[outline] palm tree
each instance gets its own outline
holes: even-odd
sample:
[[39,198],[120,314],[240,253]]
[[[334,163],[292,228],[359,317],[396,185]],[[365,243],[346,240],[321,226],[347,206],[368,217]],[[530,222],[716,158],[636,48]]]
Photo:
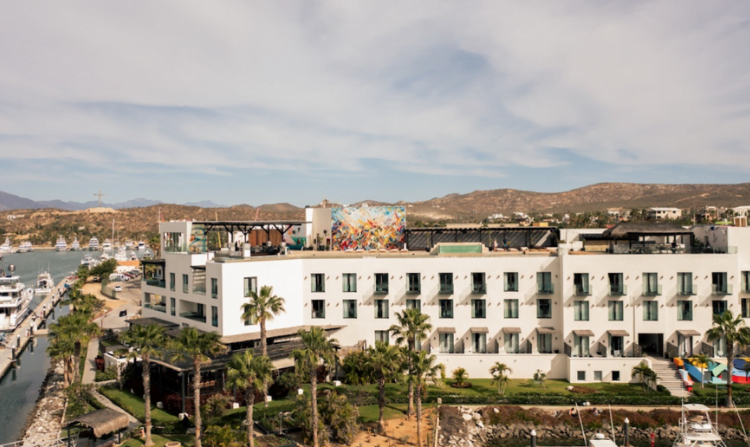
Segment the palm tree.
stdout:
[[504,393],[505,388],[509,381],[509,374],[512,373],[512,369],[505,364],[500,362],[496,362],[489,370],[493,378],[492,383],[496,383],[498,386],[498,393],[502,396]]
[[78,381],[80,377],[80,360],[82,347],[83,343],[88,344],[90,338],[97,336],[100,330],[98,325],[90,321],[90,314],[86,313],[75,313],[64,316],[58,319],[58,323],[50,325],[50,332],[71,341],[74,345],[73,364],[73,373],[72,377],[73,381]]
[[164,327],[154,324],[150,324],[146,326],[132,325],[128,331],[123,335],[123,341],[127,344],[137,349],[128,353],[128,358],[136,359],[139,355],[141,357],[142,375],[144,390],[144,401],[145,409],[144,413],[146,438],[145,443],[146,447],[153,445],[151,434],[152,425],[150,404],[151,400],[150,391],[150,360],[153,358],[160,358],[163,354],[163,349],[167,343]]
[[394,378],[403,364],[401,353],[397,346],[390,346],[378,340],[375,347],[368,350],[367,363],[368,367],[372,372],[374,377],[377,381],[379,389],[379,396],[378,400],[379,410],[378,430],[382,433],[385,431],[384,424],[385,390],[385,386],[386,382]]
[[263,390],[270,380],[271,382],[273,366],[269,358],[263,355],[259,356],[253,356],[251,350],[249,349],[241,353],[237,353],[233,355],[228,365],[227,380],[227,385],[244,391],[247,408],[246,414],[248,430],[248,442],[250,447],[254,447],[253,426],[253,409],[255,392]]
[[422,413],[422,397],[426,390],[427,380],[436,381],[440,370],[440,365],[435,365],[436,359],[435,355],[431,355],[424,351],[420,351],[411,353],[414,377],[416,377],[416,411],[418,447],[422,447],[422,435],[421,431]]
[[642,385],[642,389],[646,390],[647,384],[652,378],[656,379],[654,371],[651,369],[646,361],[642,361],[642,362],[632,368],[631,377],[634,378],[639,377]]
[[706,354],[697,354],[689,359],[695,363],[699,364],[695,366],[701,365],[700,366],[701,375],[700,379],[701,383],[701,388],[704,388],[704,370],[710,359],[710,357]]
[[71,338],[56,332],[57,323],[50,325],[50,343],[47,348],[47,352],[52,359],[57,362],[63,361],[63,368],[64,388],[66,388],[72,383],[73,371],[73,357],[75,350],[75,343]]
[[186,327],[181,330],[178,338],[172,342],[172,346],[175,353],[173,356],[173,361],[181,359],[189,359],[193,365],[193,381],[194,401],[195,423],[196,428],[195,439],[195,447],[201,447],[201,424],[200,405],[201,383],[201,365],[210,363],[210,357],[225,352],[226,347],[219,342],[219,335],[215,332],[199,332],[196,328],[190,327]]
[[[250,290],[247,295],[251,300],[247,303],[242,304],[241,308],[242,312],[241,319],[247,323],[252,324],[259,323],[260,329],[261,355],[267,356],[266,322],[274,319],[275,316],[285,312],[284,306],[285,302],[284,298],[273,295],[273,286],[262,286],[259,294],[254,290]],[[265,406],[268,406],[267,400],[264,398]],[[267,393],[267,389],[264,389],[264,397]]]
[[740,314],[735,318],[731,311],[727,310],[722,314],[713,314],[713,327],[706,332],[708,341],[712,342],[724,339],[726,340],[726,353],[728,370],[727,391],[727,398],[726,403],[729,408],[733,405],[732,396],[732,381],[734,354],[735,346],[741,347],[750,344],[750,329],[746,327]]
[[[428,323],[429,317],[417,309],[406,309],[400,313],[395,313],[398,323],[391,326],[389,330],[395,338],[397,344],[407,343],[409,352],[415,352],[417,343],[421,346],[421,343],[428,338],[429,331],[432,329],[432,325]],[[410,418],[414,411],[413,405],[414,395],[414,384],[409,380],[408,389],[408,399],[407,418]],[[410,354],[407,358],[409,375],[412,376],[412,357]]]
[[338,342],[334,339],[330,339],[326,338],[324,331],[321,327],[313,326],[308,333],[301,329],[298,333],[305,348],[292,351],[295,360],[295,364],[298,369],[304,371],[309,369],[310,373],[311,397],[313,447],[318,447],[318,422],[317,399],[317,369],[320,362],[329,365],[335,364],[337,360],[335,344]]

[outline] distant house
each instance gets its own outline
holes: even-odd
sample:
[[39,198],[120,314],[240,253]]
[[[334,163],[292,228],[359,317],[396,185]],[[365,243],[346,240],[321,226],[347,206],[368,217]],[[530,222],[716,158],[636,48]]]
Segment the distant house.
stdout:
[[656,207],[652,208],[648,208],[647,215],[649,219],[659,220],[664,219],[679,219],[682,215],[682,210],[678,208],[660,207]]
[[741,206],[733,208],[732,209],[734,216],[742,216],[746,217],[750,216],[750,205],[746,206]]

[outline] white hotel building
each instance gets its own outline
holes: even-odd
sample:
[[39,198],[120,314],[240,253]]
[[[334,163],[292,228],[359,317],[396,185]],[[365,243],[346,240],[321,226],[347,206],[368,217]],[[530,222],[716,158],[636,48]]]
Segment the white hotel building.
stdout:
[[[750,319],[750,228],[700,226],[689,229],[658,223],[620,225],[610,230],[559,230],[541,227],[519,227],[503,229],[431,229],[407,230],[407,250],[392,252],[290,251],[286,254],[258,255],[247,250],[188,253],[187,244],[196,222],[160,222],[162,259],[150,261],[156,272],[153,279],[143,282],[143,317],[219,333],[232,350],[256,345],[260,327],[243,323],[240,317],[246,289],[268,285],[286,301],[286,312],[269,323],[271,348],[291,341],[299,328],[312,325],[325,326],[342,346],[372,346],[376,340],[389,340],[388,328],[396,322],[395,313],[414,306],[429,316],[433,329],[421,349],[430,349],[449,372],[462,365],[472,378],[489,377],[489,367],[499,360],[513,368],[513,378],[527,378],[540,368],[551,378],[567,379],[571,382],[630,381],[632,367],[642,361],[644,353],[658,357],[706,352],[717,358],[725,355],[722,343],[707,343],[705,336],[714,313],[728,309]],[[250,231],[263,223],[210,223],[215,228]],[[327,224],[306,222],[308,236]],[[277,223],[282,231],[294,223]],[[307,213],[316,221],[324,216]]]

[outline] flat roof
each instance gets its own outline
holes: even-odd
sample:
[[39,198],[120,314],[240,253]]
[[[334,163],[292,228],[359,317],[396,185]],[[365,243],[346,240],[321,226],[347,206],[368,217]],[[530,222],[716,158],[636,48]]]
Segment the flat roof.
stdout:
[[[300,326],[296,326],[285,328],[267,330],[266,333],[267,338],[272,338],[296,335],[301,330],[308,331],[315,326],[307,325]],[[219,338],[222,343],[227,344],[250,341],[260,340],[260,332],[255,332],[251,333],[241,334],[230,336],[226,336]],[[324,326],[316,326],[321,328],[326,332],[340,329],[346,327],[343,325],[326,325]]]
[[307,223],[311,223],[310,221],[300,220],[273,220],[269,221],[192,221],[192,224],[199,224],[216,226],[217,225],[230,225],[239,226],[250,225],[254,226],[273,225],[299,225]]

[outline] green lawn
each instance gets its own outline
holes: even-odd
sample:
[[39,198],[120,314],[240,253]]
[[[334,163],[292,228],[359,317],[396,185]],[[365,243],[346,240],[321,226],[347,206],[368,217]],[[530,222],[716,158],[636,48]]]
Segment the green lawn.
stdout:
[[[195,445],[195,439],[194,435],[169,435],[169,437],[165,437],[160,435],[152,434],[152,439],[154,443],[154,447],[163,447],[167,442],[174,441],[181,442],[182,446],[191,447]],[[141,440],[136,438],[131,438],[121,445],[125,447],[143,447],[145,443]]]
[[[140,421],[144,420],[145,405],[142,398],[134,395],[127,391],[114,388],[105,387],[100,389],[100,392],[116,404],[135,417]],[[151,413],[152,420],[155,424],[162,423],[175,422],[179,420],[177,416],[152,406]]]
[[[362,423],[377,422],[379,418],[379,409],[378,405],[371,405],[367,406],[358,407],[360,415],[359,421]],[[406,404],[394,404],[384,406],[384,417],[386,420],[405,416],[408,405]],[[432,407],[432,405],[426,404],[422,404],[422,411]]]

